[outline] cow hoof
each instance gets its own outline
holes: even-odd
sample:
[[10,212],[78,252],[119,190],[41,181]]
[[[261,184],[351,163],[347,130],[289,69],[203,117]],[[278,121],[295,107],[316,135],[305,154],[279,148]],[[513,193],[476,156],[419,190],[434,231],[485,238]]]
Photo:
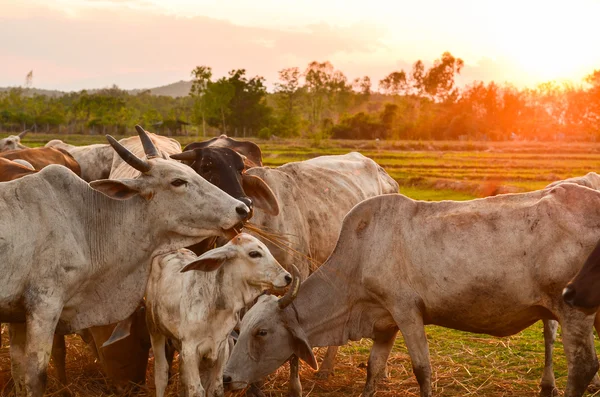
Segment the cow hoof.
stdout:
[[556,387],[552,386],[548,387],[542,387],[540,393],[540,397],[555,397],[559,395],[558,389]]
[[334,375],[334,371],[328,370],[322,370],[324,371],[319,371],[313,376],[317,379],[326,379]]

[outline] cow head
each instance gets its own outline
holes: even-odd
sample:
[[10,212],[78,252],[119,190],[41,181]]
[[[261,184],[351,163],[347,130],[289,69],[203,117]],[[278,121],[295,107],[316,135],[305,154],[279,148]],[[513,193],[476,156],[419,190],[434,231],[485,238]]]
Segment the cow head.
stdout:
[[240,141],[230,138],[226,135],[223,134],[218,137],[213,138],[207,141],[191,143],[184,148],[184,151],[192,150],[210,147],[222,147],[231,149],[245,157],[246,168],[261,166],[263,165],[262,160],[262,153],[260,147],[251,141]]
[[306,335],[298,322],[295,310],[289,306],[298,292],[300,281],[298,270],[294,267],[294,280],[287,294],[280,298],[270,295],[262,295],[256,304],[247,312],[242,321],[238,340],[227,363],[224,375],[224,382],[230,385],[234,389],[240,389],[267,376],[277,369],[294,354],[317,370],[317,363]]
[[197,242],[198,238],[218,235],[232,235],[227,233],[247,219],[250,214],[249,208],[206,181],[185,165],[175,161],[160,158],[156,148],[142,127],[136,125],[147,159],[140,159],[110,136],[106,136],[110,144],[122,159],[141,173],[139,177],[133,179],[113,180],[100,180],[89,183],[91,187],[114,199],[124,200],[138,195],[147,201],[147,213],[156,228],[166,232],[173,237],[178,236],[186,237]]
[[13,150],[23,149],[28,148],[20,143],[21,139],[25,136],[28,131],[29,130],[25,130],[17,135],[12,135],[6,138],[0,139],[0,152],[3,152]]
[[563,291],[563,298],[566,303],[579,309],[588,314],[596,313],[600,304],[600,241],[586,260],[582,268],[572,281],[570,281]]
[[292,276],[283,269],[264,244],[254,237],[242,232],[225,245],[208,251],[192,262],[187,264],[180,272],[186,272],[191,270],[212,271],[222,266],[233,266],[235,277],[242,280],[242,285],[247,285],[260,290],[269,289],[280,289],[286,287],[292,280]]
[[244,159],[238,152],[226,147],[204,147],[186,151],[170,156],[174,159],[181,160],[192,168],[201,176],[233,197],[243,202],[252,210],[254,205],[271,215],[277,215],[279,211],[278,202],[269,186],[259,177],[247,174]]

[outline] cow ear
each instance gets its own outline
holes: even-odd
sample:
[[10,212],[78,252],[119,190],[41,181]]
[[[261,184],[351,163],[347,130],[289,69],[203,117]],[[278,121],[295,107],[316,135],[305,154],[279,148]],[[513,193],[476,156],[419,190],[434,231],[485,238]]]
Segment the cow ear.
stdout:
[[235,256],[235,251],[229,246],[225,245],[225,246],[216,248],[209,251],[200,256],[200,257],[184,266],[180,271],[181,273],[193,270],[208,272],[217,270],[226,260],[231,259]]
[[299,326],[292,329],[293,343],[293,350],[295,355],[302,360],[312,367],[314,370],[318,370],[318,365],[315,357],[311,347],[303,330]]
[[117,323],[109,339],[105,341],[101,347],[104,348],[114,343],[124,339],[131,335],[131,326],[134,320],[134,313],[128,317],[128,318]]
[[124,200],[128,199],[140,193],[139,181],[133,179],[117,180],[111,180],[108,179],[104,180],[98,180],[89,183],[90,187],[113,199]]
[[279,215],[279,209],[278,202],[273,192],[267,184],[259,177],[245,173],[242,173],[242,179],[243,189],[247,196],[251,198],[255,206],[263,210],[268,214],[273,215]]

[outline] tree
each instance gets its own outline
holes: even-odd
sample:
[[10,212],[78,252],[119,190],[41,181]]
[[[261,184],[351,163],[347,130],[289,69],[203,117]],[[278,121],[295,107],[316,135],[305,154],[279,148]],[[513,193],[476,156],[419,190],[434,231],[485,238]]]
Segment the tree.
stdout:
[[205,121],[206,117],[206,112],[205,95],[212,76],[212,68],[205,66],[197,66],[191,73],[193,77],[192,84],[190,91],[190,95],[194,100],[194,104],[195,114],[199,115],[201,119],[202,125],[203,136],[206,137]]
[[391,95],[399,95],[408,93],[409,88],[406,74],[403,69],[399,71],[395,71],[386,76],[385,78],[379,81],[379,88],[384,94]]
[[230,103],[235,94],[235,87],[232,86],[227,78],[223,77],[215,82],[209,82],[205,96],[205,106],[207,115],[214,124],[219,124],[216,120],[220,120],[222,132],[227,135],[227,125],[226,118],[228,118],[231,113]]
[[267,92],[264,84],[265,79],[259,75],[249,79],[245,76],[246,69],[237,69],[229,72],[228,83],[233,87],[234,92],[229,104],[231,116],[230,118],[232,126],[236,135],[240,132],[253,131],[257,132],[260,128],[265,127],[270,123],[271,109],[266,104],[265,100]]
[[303,91],[300,85],[301,71],[296,67],[284,69],[279,71],[279,82],[275,83],[275,103],[278,114],[278,125],[281,135],[286,136],[293,136],[298,135],[301,115],[300,112],[300,102]]
[[450,53],[445,51],[440,59],[435,60],[433,66],[422,76],[422,69],[416,73],[422,90],[433,99],[439,102],[454,102],[458,97],[458,91],[454,85],[454,78],[455,74],[459,74],[464,65],[463,59],[456,58]]

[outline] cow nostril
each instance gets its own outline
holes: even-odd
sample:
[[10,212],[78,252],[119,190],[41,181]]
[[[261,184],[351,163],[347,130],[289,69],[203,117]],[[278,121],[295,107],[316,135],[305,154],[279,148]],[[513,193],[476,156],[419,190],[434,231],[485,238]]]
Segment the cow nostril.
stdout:
[[290,284],[292,281],[292,276],[288,274],[285,276],[285,280],[287,284]]
[[563,299],[567,304],[571,305],[573,304],[576,293],[575,289],[570,286],[568,286],[564,288],[562,295]]
[[227,375],[223,375],[223,383],[231,383],[232,379],[231,376]]
[[238,199],[242,202],[250,209],[252,209],[253,205],[252,199],[248,197],[242,197]]
[[241,205],[237,207],[236,208],[236,212],[245,219],[247,218],[249,214],[249,210],[247,206],[245,205]]

